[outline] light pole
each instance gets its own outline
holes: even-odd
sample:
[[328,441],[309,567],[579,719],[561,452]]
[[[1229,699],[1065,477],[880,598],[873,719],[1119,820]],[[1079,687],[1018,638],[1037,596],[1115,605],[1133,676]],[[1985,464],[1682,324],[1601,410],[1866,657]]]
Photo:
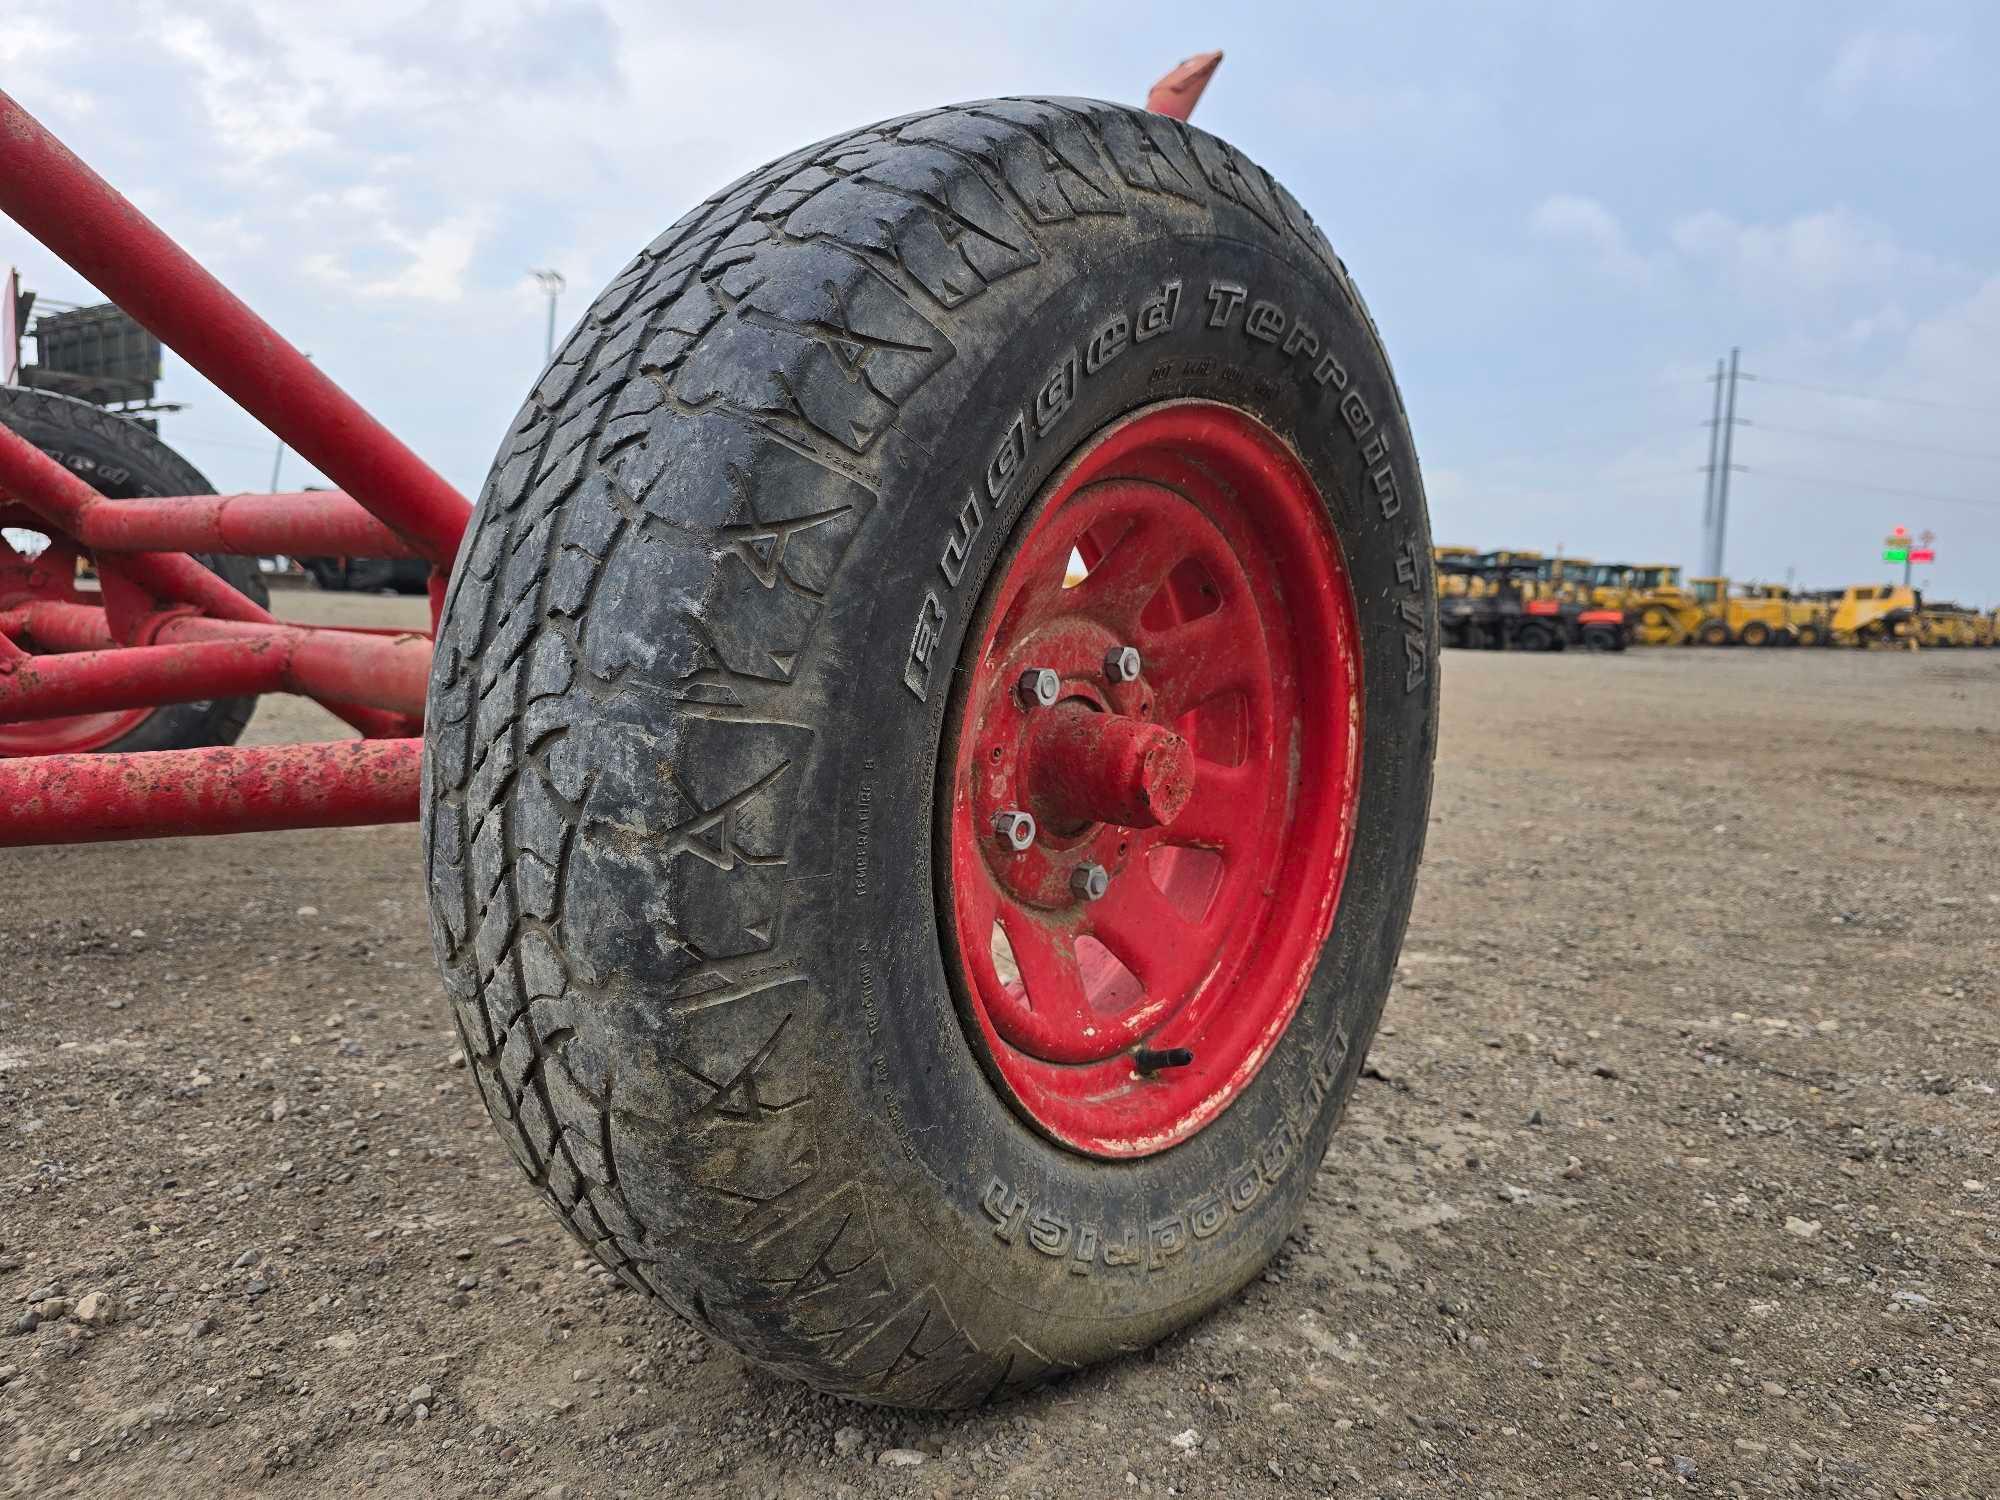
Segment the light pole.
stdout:
[[566,280],[560,272],[549,268],[531,268],[530,274],[535,278],[548,300],[545,346],[545,361],[552,359],[558,299],[566,287]]
[[[286,449],[285,441],[280,437],[274,454],[273,465],[269,489],[273,494],[277,492],[282,462]],[[313,358],[310,352],[306,351],[303,356],[309,361]]]

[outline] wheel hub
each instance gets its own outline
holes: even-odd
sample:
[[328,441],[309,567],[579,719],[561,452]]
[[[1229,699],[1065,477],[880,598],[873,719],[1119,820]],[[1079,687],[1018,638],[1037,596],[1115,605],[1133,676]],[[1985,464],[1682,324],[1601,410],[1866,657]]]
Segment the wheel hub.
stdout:
[[1241,1092],[1296,1009],[1332,917],[1354,818],[1359,737],[1359,657],[1350,585],[1323,503],[1296,456],[1251,416],[1209,403],[1178,402],[1131,416],[1091,440],[1028,513],[1015,552],[988,583],[966,657],[940,810],[951,859],[943,903],[970,1037],[1018,1109],[1052,1138],[1094,1155],[1138,1157],[1195,1133]]

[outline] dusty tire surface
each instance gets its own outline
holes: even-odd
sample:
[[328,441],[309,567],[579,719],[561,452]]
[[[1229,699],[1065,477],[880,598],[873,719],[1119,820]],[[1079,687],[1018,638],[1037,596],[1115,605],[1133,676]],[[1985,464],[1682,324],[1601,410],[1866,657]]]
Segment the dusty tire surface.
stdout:
[[[1196,1317],[1254,1276],[1290,1232],[1372,1038],[1409,911],[1430,798],[1438,650],[1426,509],[1400,399],[1372,323],[1344,268],[1296,201],[1238,151],[1178,122],[1091,100],[999,100],[892,120],[795,153],[728,188],[673,226],[616,278],[558,353],[503,444],[452,580],[431,681],[423,832],[436,952],[474,1078],[507,1146],[574,1234],[619,1275],[761,1362],[823,1388],[890,1404],[955,1406],[1146,1344]],[[1241,1096],[1195,1137],[1152,1156],[1112,1164],[1062,1149],[1025,1125],[976,1062],[941,951],[933,806],[957,660],[982,586],[1067,454],[1121,416],[1179,400],[1228,404],[1281,433],[1316,482],[1354,584],[1365,704],[1359,813],[1338,909],[1297,1012]]]
[[[89,403],[55,393],[21,387],[0,387],[0,424],[10,428],[110,498],[215,493],[212,485],[199,471],[155,435],[131,421]],[[99,749],[106,752],[149,751],[233,744],[239,738],[256,707],[255,697],[161,706],[127,732]],[[260,605],[268,605],[268,595],[254,558],[200,555],[196,559]]]

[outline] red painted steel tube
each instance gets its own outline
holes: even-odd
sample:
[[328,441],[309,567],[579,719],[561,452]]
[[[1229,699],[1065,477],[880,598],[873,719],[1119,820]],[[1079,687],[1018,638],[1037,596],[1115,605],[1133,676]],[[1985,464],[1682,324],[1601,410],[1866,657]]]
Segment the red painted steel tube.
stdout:
[[383,635],[300,626],[256,627],[185,616],[164,623],[155,635],[157,640],[190,643],[236,640],[248,646],[282,651],[287,659],[285,682],[288,689],[321,700],[370,705],[421,718],[432,658],[432,640],[420,634]]
[[[78,519],[74,538],[95,551],[177,551],[246,556],[272,555],[407,558],[417,556],[409,544],[346,495],[335,490],[290,493],[180,496],[112,500],[97,496]],[[39,521],[32,509],[0,507],[0,525],[36,529]]]
[[1184,121],[1190,117],[1202,94],[1223,58],[1221,50],[1193,56],[1183,61],[1152,86],[1146,102],[1147,110]]
[[275,692],[286,687],[287,654],[283,650],[257,649],[257,643],[240,640],[216,640],[157,646],[138,646],[0,661],[0,723]]
[[[55,526],[64,536],[75,537],[84,527],[89,513],[104,500],[91,486],[4,426],[0,426],[0,488]],[[194,605],[219,618],[271,622],[273,617],[187,555],[142,552],[122,557],[119,564],[127,576],[161,596]]]
[[450,565],[472,512],[467,500],[197,263],[134,206],[93,172],[9,96],[0,92],[0,209],[151,331],[435,564]]
[[249,748],[237,747],[127,754],[84,754],[0,760],[0,847],[405,822],[417,816],[422,740],[406,738]]
[[[85,482],[4,426],[0,426],[0,488],[54,524],[64,535],[73,535],[103,498]],[[276,618],[184,553],[140,552],[117,555],[114,569],[167,601],[193,605],[215,619],[276,626]],[[402,718],[357,705],[327,701],[327,708],[371,738],[396,737],[407,731]],[[109,572],[114,565],[108,560],[100,562],[100,572]]]
[[420,717],[431,652],[428,638],[344,635],[296,627],[264,628],[181,617],[166,621],[154,635],[159,644],[0,660],[0,722],[287,691],[325,700],[368,705]]
[[70,652],[108,650],[120,644],[111,631],[103,609],[98,606],[50,600],[32,600],[11,607],[0,613],[0,633],[15,638],[26,636],[43,652]]

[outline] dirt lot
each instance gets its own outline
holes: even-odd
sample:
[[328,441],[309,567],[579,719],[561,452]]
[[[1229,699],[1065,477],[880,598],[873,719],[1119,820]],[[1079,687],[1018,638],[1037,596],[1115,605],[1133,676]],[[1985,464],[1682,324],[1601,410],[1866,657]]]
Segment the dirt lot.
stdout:
[[[2000,1052],[1993,1015],[2000,996],[2000,654],[1665,653],[1608,659],[1451,655],[1432,848],[1385,1032],[1295,1241],[1251,1292],[1161,1348],[977,1414],[933,1418],[854,1407],[765,1376],[584,1264],[490,1136],[455,1051],[431,968],[412,828],[0,853],[0,1492],[41,1496],[203,1494],[870,1496],[1888,1494],[2000,1493]],[[414,621],[417,604],[293,595],[287,611]],[[267,702],[252,732],[261,741],[331,733],[316,709]]]

